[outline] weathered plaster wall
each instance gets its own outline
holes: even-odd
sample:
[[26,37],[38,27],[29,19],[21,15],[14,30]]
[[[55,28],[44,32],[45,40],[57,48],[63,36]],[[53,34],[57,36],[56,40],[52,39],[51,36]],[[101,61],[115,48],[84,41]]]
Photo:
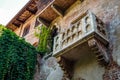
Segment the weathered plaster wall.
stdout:
[[[76,19],[82,14],[88,10],[90,10],[92,12],[106,24],[107,31],[109,35],[110,49],[110,54],[112,54],[113,58],[113,60],[119,64],[120,66],[120,37],[119,39],[120,35],[120,31],[119,33],[120,27],[120,0],[84,0],[84,2],[82,3],[79,1],[78,1],[72,6],[71,7],[71,8],[67,10],[64,17],[58,17],[54,22],[53,20],[53,24],[56,23],[61,27],[61,31],[64,31],[67,27],[71,27],[71,22],[72,22]],[[95,74],[92,74],[97,78],[93,78],[92,76],[91,80],[98,80],[102,80],[102,75],[104,71],[105,70],[94,62],[92,63],[91,61],[90,65],[86,66],[88,65],[79,68],[82,69],[77,71],[78,75],[73,75],[75,76],[73,77],[83,76],[84,78],[86,74],[87,75],[91,73],[95,72]],[[90,75],[85,78],[86,80],[90,80]],[[107,69],[106,69],[108,73],[109,75],[109,70]],[[112,62],[114,61],[112,61],[110,65],[112,64],[114,63]],[[98,74],[100,75],[98,79]],[[98,73],[100,72],[101,74]],[[112,78],[110,79],[113,80]],[[111,65],[113,66],[115,65]],[[108,66],[110,67],[112,66]],[[95,67],[95,71],[94,69]],[[113,77],[115,76],[111,76]],[[112,68],[111,69],[112,71]]]
[[75,64],[74,71],[74,75],[73,80],[82,80],[80,79],[87,80],[103,80],[103,75],[105,71],[105,68],[100,66],[99,64],[98,66],[98,62],[96,60],[95,56],[90,56],[92,57],[87,57],[87,59],[84,59],[79,61]]

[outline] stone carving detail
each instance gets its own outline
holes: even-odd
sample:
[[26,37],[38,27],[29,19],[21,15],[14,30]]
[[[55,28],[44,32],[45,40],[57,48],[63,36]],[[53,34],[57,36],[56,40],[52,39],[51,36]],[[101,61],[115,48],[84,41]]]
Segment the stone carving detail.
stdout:
[[97,29],[99,33],[100,33],[104,36],[106,36],[106,32],[105,25],[100,19],[96,18],[97,25]]
[[96,39],[95,40],[94,38],[90,40],[89,39],[88,44],[93,52],[95,53],[97,60],[99,63],[99,64],[104,66],[108,64],[109,63],[109,59],[107,49],[105,45]]
[[54,56],[59,56],[61,52],[62,51],[63,51],[72,45],[73,45],[78,42],[81,41],[82,43],[83,39],[94,36],[94,37],[98,38],[98,39],[106,44],[108,43],[108,38],[105,24],[98,18],[92,13],[89,11],[85,13],[84,16],[83,16],[78,20],[72,23],[70,27],[66,29],[64,29],[66,30],[60,33],[54,38],[53,53]]
[[120,67],[117,63],[112,61],[112,63],[107,67],[104,75],[103,76],[103,80],[120,80]]
[[63,77],[63,79],[61,80],[70,80],[71,79],[73,74],[72,70],[73,68],[71,67],[73,67],[71,62],[62,57],[59,57],[58,60],[58,64],[59,62],[60,66],[64,72]]

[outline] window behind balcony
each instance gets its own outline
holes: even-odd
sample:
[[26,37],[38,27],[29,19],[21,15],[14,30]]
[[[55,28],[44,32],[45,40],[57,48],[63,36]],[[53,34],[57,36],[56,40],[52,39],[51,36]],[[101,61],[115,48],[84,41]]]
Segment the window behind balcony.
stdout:
[[42,25],[37,19],[39,18],[36,18],[35,27],[35,28],[39,26],[43,26]]
[[27,25],[24,29],[22,37],[26,36],[29,32],[30,28],[30,25]]
[[35,27],[36,27],[40,24],[37,20],[36,18]]

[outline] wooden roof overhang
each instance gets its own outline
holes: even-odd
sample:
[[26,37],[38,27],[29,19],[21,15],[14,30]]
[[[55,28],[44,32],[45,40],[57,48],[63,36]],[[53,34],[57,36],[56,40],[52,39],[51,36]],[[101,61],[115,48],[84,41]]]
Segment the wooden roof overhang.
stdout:
[[17,27],[21,27],[19,26],[24,23],[29,17],[36,13],[38,9],[37,10],[37,5],[36,5],[38,0],[31,0],[21,9],[11,21],[7,24],[7,28],[8,28],[14,31]]
[[59,16],[64,16],[64,12],[74,3],[78,0],[31,0],[17,13],[19,14],[15,14],[17,15],[7,24],[7,28],[8,28],[14,31],[16,28],[20,27],[20,25],[25,23],[25,21],[33,15],[34,15],[35,13],[41,22],[42,23],[47,26],[49,26],[51,22]]
[[[41,22],[42,23],[47,26],[49,26],[51,22],[59,16],[64,16],[65,11],[74,3],[78,0],[44,0],[44,3],[47,3],[47,1],[55,1],[45,9],[38,17]],[[40,6],[41,2],[37,3],[39,4],[38,7],[38,8],[42,7]]]

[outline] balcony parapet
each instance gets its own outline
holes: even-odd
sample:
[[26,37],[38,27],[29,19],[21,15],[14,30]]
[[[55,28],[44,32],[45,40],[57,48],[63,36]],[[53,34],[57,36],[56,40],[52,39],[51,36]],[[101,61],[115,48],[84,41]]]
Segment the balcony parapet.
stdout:
[[54,39],[54,47],[53,54],[54,56],[58,56],[60,52],[72,45],[79,41],[84,42],[84,38],[85,40],[91,37],[93,36],[91,35],[93,35],[106,45],[107,44],[108,44],[107,32],[105,28],[105,24],[92,13],[91,12],[85,13],[85,16],[84,16],[79,20],[75,23],[71,25],[73,26],[67,29],[67,30],[62,33],[58,34]]
[[[100,65],[105,66],[109,64],[109,57],[108,46],[109,42],[108,41],[108,37],[105,24],[98,18],[92,13],[90,12],[86,12],[79,20],[72,24],[70,25],[72,26],[63,32],[58,34],[54,39],[53,52],[53,56],[57,58],[59,61],[57,62],[61,64],[64,71],[65,72],[69,70],[65,67],[67,65],[67,62],[72,63],[79,60],[87,60],[91,56],[93,57],[94,55],[96,59]],[[71,75],[71,73],[70,71],[65,74],[66,75]],[[62,61],[62,59],[67,60],[63,62]],[[66,65],[65,64],[64,62],[66,62]],[[59,60],[60,58],[61,60]]]
[[[91,12],[87,12],[81,17],[82,18],[77,21],[78,22],[73,23],[71,27],[66,30],[62,33],[58,34],[54,39],[53,54],[53,56],[58,57],[62,56],[68,59],[68,60],[75,61],[79,59],[80,59],[80,55],[83,55],[78,53],[82,53],[89,54],[91,51],[91,53],[95,53],[97,59],[100,64],[104,64],[105,65],[109,63],[108,49],[107,49],[109,41],[108,43],[108,40],[107,33],[106,29],[105,24],[92,13]],[[81,46],[85,47],[83,48],[79,47]]]

